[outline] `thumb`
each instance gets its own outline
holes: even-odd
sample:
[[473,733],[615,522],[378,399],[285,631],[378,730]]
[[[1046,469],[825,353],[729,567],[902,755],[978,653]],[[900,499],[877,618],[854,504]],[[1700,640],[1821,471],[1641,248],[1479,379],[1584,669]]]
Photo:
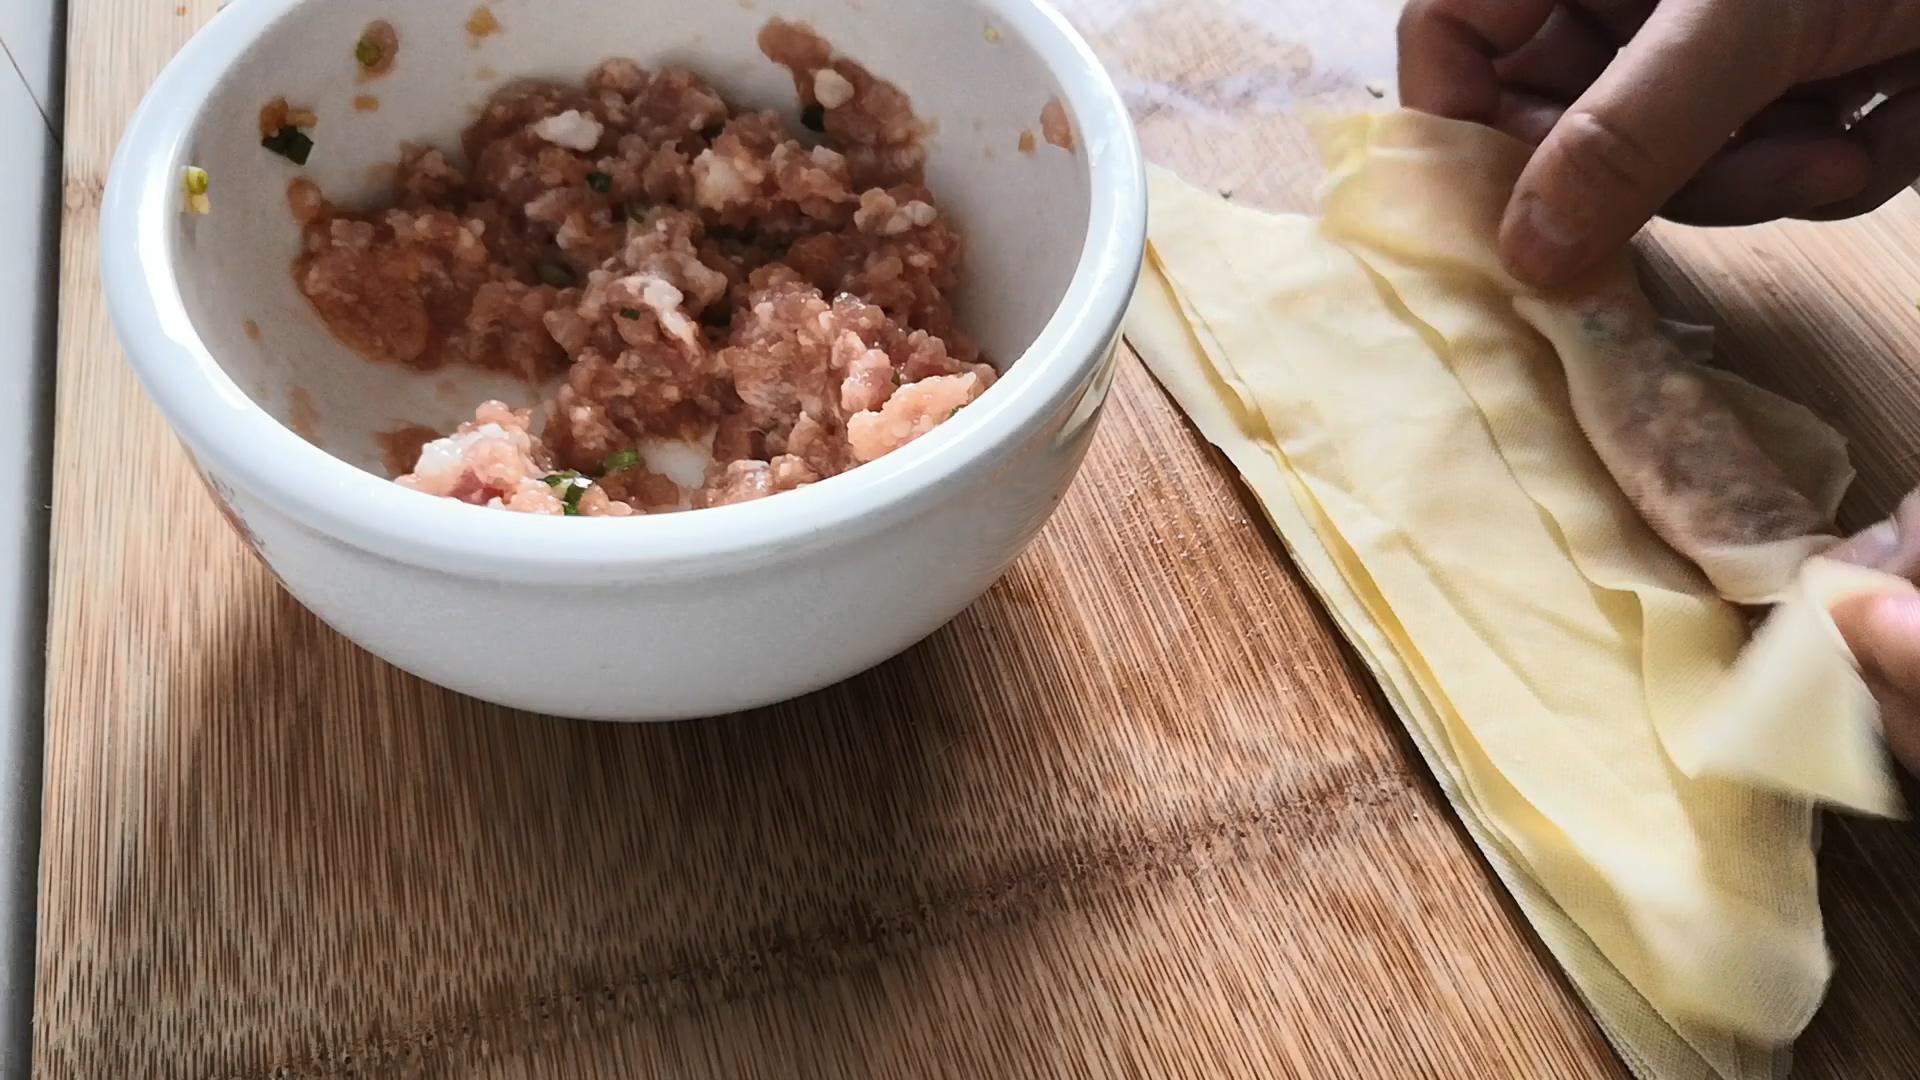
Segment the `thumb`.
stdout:
[[1726,145],[1736,130],[1791,85],[1790,61],[1794,19],[1784,11],[1764,18],[1747,9],[1747,0],[1668,0],[1660,5],[1597,81],[1565,113],[1534,154],[1518,182],[1501,231],[1502,253],[1516,277],[1541,288],[1564,284],[1622,248],[1695,173]]
[[1920,772],[1920,596],[1864,598],[1835,608],[1834,618],[1883,706],[1882,722],[1892,750],[1909,768]]
[[1866,597],[1836,606],[1833,617],[1863,670],[1872,679],[1903,695],[1920,700],[1920,596],[1909,595]]

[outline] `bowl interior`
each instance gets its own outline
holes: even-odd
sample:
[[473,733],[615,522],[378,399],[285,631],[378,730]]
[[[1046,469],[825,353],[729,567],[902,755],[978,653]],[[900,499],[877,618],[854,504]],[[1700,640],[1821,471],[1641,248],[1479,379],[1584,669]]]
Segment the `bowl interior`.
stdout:
[[[172,247],[182,300],[200,338],[239,388],[283,424],[348,463],[386,477],[381,435],[414,425],[447,431],[487,397],[529,405],[540,393],[516,378],[458,368],[425,373],[366,362],[335,340],[295,287],[290,270],[300,239],[284,194],[291,179],[306,174],[337,203],[367,206],[385,197],[385,177],[403,142],[427,143],[457,153],[459,134],[491,89],[520,77],[579,83],[594,64],[610,56],[628,56],[651,68],[675,65],[697,70],[737,106],[779,109],[798,119],[798,103],[789,74],[759,54],[756,34],[773,15],[809,22],[846,56],[905,89],[922,119],[931,121],[929,183],[967,242],[966,284],[957,298],[963,324],[1002,366],[1019,358],[1059,307],[1085,247],[1092,194],[1086,159],[1040,138],[1042,108],[1065,95],[1039,53],[977,0],[909,4],[872,0],[722,0],[698,5],[679,0],[498,0],[488,6],[500,31],[476,39],[466,28],[476,9],[470,0],[330,0],[300,4],[269,28],[220,82],[190,131],[179,166],[196,165],[209,172],[211,213],[179,216]],[[260,147],[257,114],[275,96],[314,110],[313,151],[303,169]],[[363,83],[353,51],[364,27],[375,18],[393,23],[401,41],[392,73]],[[1027,132],[1035,136],[1032,153],[1020,150]]]

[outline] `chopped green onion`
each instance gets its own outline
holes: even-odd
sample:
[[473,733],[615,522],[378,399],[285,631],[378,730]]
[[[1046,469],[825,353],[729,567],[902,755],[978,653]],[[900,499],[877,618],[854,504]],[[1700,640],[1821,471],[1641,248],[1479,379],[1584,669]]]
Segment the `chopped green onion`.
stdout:
[[622,318],[630,320],[637,320],[640,316],[639,310],[629,307],[622,307],[618,313]]
[[806,128],[817,133],[825,133],[825,121],[826,109],[821,105],[815,104],[806,107],[801,114],[801,122]]
[[291,161],[297,165],[306,165],[313,147],[313,140],[298,128],[290,125],[282,127],[278,132],[261,139],[261,146]]
[[563,264],[551,260],[541,262],[537,267],[538,276],[543,283],[555,288],[567,288],[576,284],[576,278],[572,270]]
[[368,38],[363,38],[355,45],[355,58],[363,68],[372,68],[379,64],[383,55],[380,46]]
[[580,516],[578,504],[583,492],[592,486],[592,482],[576,471],[568,471],[550,475],[544,478],[544,482],[561,494],[564,516]]
[[641,200],[629,200],[625,206],[625,212],[628,219],[636,223],[644,223],[652,206]]
[[182,184],[185,210],[191,214],[204,215],[210,212],[210,201],[208,197],[209,179],[206,170],[193,166],[183,167]]
[[642,456],[637,450],[627,450],[610,455],[603,464],[602,475],[613,475],[633,469],[640,465],[642,461]]
[[586,174],[585,181],[589,188],[598,193],[606,193],[611,190],[613,179],[610,174],[599,171],[592,171]]

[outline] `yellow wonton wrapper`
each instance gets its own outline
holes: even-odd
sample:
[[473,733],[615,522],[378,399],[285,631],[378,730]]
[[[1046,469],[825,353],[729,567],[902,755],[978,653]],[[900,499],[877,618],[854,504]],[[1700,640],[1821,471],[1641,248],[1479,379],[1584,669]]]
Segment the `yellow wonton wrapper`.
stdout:
[[[1868,814],[1897,815],[1901,803],[1880,743],[1877,710],[1827,614],[1836,601],[1865,592],[1906,591],[1905,581],[1871,572],[1799,580],[1806,560],[1838,542],[1823,530],[1854,477],[1843,438],[1801,406],[1691,362],[1647,301],[1624,258],[1572,291],[1550,297],[1528,294],[1502,268],[1494,243],[1506,198],[1527,159],[1523,145],[1488,128],[1404,112],[1327,125],[1330,172],[1321,227],[1390,285],[1410,316],[1440,340],[1458,378],[1479,404],[1521,482],[1562,527],[1577,564],[1600,587],[1632,592],[1644,610],[1650,670],[1658,674],[1652,717],[1672,759],[1690,776],[1722,775]],[[1696,574],[1661,538],[1698,563],[1723,597],[1743,604],[1785,602],[1776,619],[1827,628],[1793,637],[1808,647],[1785,672],[1774,673],[1761,654],[1744,664],[1744,678],[1797,684],[1796,700],[1825,702],[1824,715],[1795,712],[1789,722],[1732,722],[1723,704],[1703,705],[1701,695],[1716,689],[1691,665],[1706,625]],[[1597,452],[1575,461],[1542,458],[1534,443],[1551,437],[1540,422],[1540,403],[1576,420]],[[1612,484],[1626,491],[1604,520],[1592,495]],[[1743,635],[1734,612],[1718,606],[1721,635]],[[1622,439],[1633,423],[1644,442]],[[1739,700],[1738,688],[1714,692]]]
[[[1551,343],[1560,307],[1521,304],[1497,268],[1487,222],[1423,195],[1435,183],[1467,202],[1513,182],[1503,163],[1516,151],[1482,129],[1402,114],[1349,121],[1332,131],[1326,220],[1266,215],[1231,206],[1156,172],[1149,267],[1127,333],[1163,383],[1241,472],[1345,634],[1367,661],[1478,843],[1635,1071],[1644,1076],[1773,1076],[1822,997],[1829,971],[1815,889],[1808,792],[1885,803],[1886,766],[1857,736],[1873,732],[1871,704],[1850,699],[1796,724],[1747,712],[1790,699],[1742,696],[1747,674],[1790,648],[1796,672],[1768,669],[1800,689],[1861,683],[1835,633],[1814,649],[1806,625],[1831,627],[1819,581],[1789,597],[1781,646],[1766,636],[1737,671],[1745,626],[1739,612],[1642,520],[1574,419],[1566,364]],[[1847,482],[1842,444],[1804,411],[1718,374],[1702,376],[1752,430],[1811,451],[1778,476],[1823,515]],[[1808,728],[1852,735],[1816,772],[1767,757],[1773,748],[1806,749]],[[1727,775],[1694,777],[1675,763],[1676,744]],[[1756,754],[1715,754],[1724,741],[1770,733]]]

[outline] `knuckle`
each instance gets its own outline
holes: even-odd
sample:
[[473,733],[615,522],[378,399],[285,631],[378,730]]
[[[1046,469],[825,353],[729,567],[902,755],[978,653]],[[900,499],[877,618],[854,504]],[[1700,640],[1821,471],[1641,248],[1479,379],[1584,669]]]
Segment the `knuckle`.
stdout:
[[1920,43],[1920,19],[1911,0],[1856,0],[1843,4],[1788,5],[1775,25],[1785,36],[1783,54],[1790,58],[1792,79],[1823,79],[1853,70],[1868,64],[1910,51]]
[[1402,9],[1398,24],[1398,30],[1404,41],[1408,36],[1422,37],[1436,27],[1442,26],[1465,27],[1471,26],[1474,20],[1469,17],[1475,5],[1457,0],[1407,0]]
[[1578,175],[1585,186],[1635,189],[1647,188],[1659,182],[1661,169],[1660,157],[1649,141],[1629,128],[1591,110],[1576,107],[1565,114],[1552,137],[1562,166]]
[[1397,33],[1403,46],[1410,40],[1416,40],[1439,16],[1440,5],[1434,0],[1409,0],[1402,11],[1397,24]]

